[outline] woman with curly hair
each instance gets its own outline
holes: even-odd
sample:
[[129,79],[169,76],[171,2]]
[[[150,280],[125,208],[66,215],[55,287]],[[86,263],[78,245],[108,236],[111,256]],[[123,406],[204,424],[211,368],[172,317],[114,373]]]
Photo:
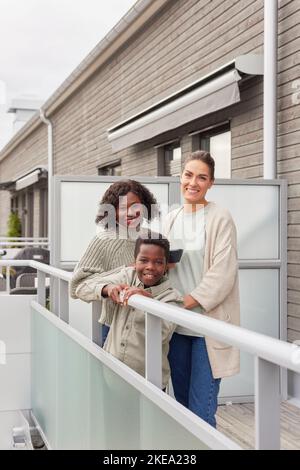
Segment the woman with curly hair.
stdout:
[[[70,294],[72,298],[81,298],[75,294],[80,291],[79,287],[86,279],[104,272],[112,271],[122,266],[130,266],[134,261],[134,254],[135,242],[141,231],[141,224],[144,218],[149,222],[158,215],[158,208],[156,200],[153,195],[145,186],[138,182],[133,180],[121,180],[111,185],[105,193],[100,203],[98,213],[96,219],[99,229],[97,234],[91,241],[87,249],[79,262],[75,268],[70,286]],[[106,308],[102,310],[99,321],[102,325],[102,342],[104,343],[112,320],[113,308],[113,303],[107,303]]]

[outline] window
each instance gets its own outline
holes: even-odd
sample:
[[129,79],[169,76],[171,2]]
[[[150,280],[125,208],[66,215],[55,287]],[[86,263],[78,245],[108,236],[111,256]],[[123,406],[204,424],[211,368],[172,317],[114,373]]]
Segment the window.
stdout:
[[116,162],[112,163],[108,165],[98,167],[98,175],[109,176],[121,176],[122,172],[121,161],[119,160]]
[[21,200],[21,221],[22,233],[22,237],[26,237],[26,216],[27,212],[26,205],[26,194],[24,193],[22,193]]
[[181,173],[182,153],[179,140],[168,144],[167,144],[162,147],[163,167],[163,176],[179,176]]
[[42,188],[41,187],[39,196],[40,196],[39,226],[39,236],[42,237],[47,237],[48,235],[48,192],[47,188]]
[[32,191],[28,191],[27,194],[27,237],[33,237],[34,233],[34,192]]
[[19,213],[18,212],[18,200],[19,202],[18,196],[13,196],[11,199],[11,212]]
[[215,178],[231,178],[231,132],[229,123],[227,123],[222,125],[206,129],[194,135],[193,150],[205,150],[210,152],[215,161]]

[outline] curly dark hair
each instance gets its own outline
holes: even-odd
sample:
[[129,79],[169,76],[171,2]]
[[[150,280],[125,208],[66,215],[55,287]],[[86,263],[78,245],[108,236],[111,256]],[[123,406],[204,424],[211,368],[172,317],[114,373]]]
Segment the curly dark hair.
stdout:
[[140,200],[142,205],[147,209],[147,220],[150,221],[159,215],[159,211],[156,199],[152,193],[142,184],[134,180],[124,180],[118,181],[114,183],[107,189],[102,198],[99,205],[99,211],[95,219],[96,223],[101,223],[104,218],[106,217],[107,213],[103,213],[103,210],[101,210],[101,205],[112,205],[117,211],[119,203],[119,198],[126,195],[130,192],[134,193]]
[[155,245],[160,247],[164,250],[165,254],[166,261],[168,262],[170,253],[170,243],[168,239],[161,234],[159,233],[152,232],[151,230],[148,230],[144,232],[142,236],[138,237],[136,241],[134,253],[134,258],[136,259],[139,253],[141,245],[145,244],[148,245]]

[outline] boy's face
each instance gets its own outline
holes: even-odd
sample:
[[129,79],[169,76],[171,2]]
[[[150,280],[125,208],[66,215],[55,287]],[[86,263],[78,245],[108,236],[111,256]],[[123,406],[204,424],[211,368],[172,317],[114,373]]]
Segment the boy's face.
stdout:
[[145,286],[150,287],[158,284],[161,279],[165,273],[167,265],[164,248],[156,245],[141,244],[139,252],[135,261],[135,267],[139,278]]

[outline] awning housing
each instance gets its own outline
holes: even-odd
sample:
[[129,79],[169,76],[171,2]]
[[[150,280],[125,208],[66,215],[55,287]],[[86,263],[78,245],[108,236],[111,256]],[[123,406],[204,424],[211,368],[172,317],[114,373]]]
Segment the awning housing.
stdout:
[[8,182],[4,182],[0,183],[0,190],[11,190],[15,188],[15,182],[13,181],[6,181]]
[[42,170],[38,169],[34,171],[21,178],[19,178],[16,182],[16,191],[18,191],[32,185],[37,182],[38,182],[40,173],[41,171]]
[[34,184],[40,180],[42,178],[46,177],[47,173],[47,168],[43,167],[37,167],[32,170],[24,175],[21,176],[15,180],[14,180],[7,182],[0,183],[0,190],[19,191]]
[[238,82],[247,75],[263,75],[263,57],[260,55],[243,55],[235,59],[229,63],[172,95],[108,130],[108,138],[112,145],[113,151],[118,151],[140,142],[150,139],[158,135],[192,121],[201,117],[229,106],[240,101],[240,94]]

